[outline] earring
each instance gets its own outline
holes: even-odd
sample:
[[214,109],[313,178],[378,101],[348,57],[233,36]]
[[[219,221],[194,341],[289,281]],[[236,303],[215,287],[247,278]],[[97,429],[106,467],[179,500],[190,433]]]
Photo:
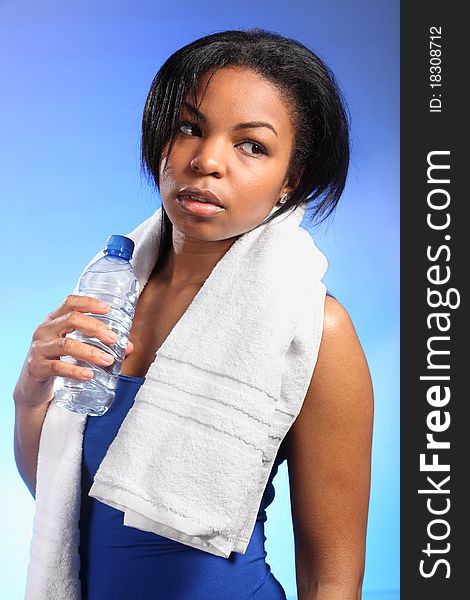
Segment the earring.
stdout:
[[284,204],[286,203],[288,197],[288,193],[285,193],[281,198],[279,201],[279,203]]

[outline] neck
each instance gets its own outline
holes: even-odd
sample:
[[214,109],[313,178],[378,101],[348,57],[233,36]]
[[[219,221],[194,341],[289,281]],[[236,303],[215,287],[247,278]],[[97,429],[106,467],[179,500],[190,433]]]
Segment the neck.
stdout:
[[164,282],[173,287],[198,284],[202,285],[209,276],[214,267],[233,244],[237,238],[236,237],[223,240],[211,241],[189,238],[178,232],[173,227],[173,236],[172,243],[162,264],[159,275]]

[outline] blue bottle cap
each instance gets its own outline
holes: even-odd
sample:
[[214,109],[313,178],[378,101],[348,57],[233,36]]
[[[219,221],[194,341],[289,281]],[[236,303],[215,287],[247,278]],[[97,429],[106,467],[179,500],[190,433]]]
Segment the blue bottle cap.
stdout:
[[110,235],[107,240],[105,246],[104,251],[105,255],[108,254],[121,257],[129,261],[132,257],[134,249],[134,241],[126,236],[118,235]]

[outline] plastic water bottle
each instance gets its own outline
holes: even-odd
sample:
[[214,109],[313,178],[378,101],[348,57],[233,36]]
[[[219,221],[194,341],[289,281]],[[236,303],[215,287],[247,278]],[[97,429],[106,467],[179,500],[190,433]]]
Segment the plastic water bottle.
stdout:
[[94,297],[111,305],[108,313],[99,315],[87,313],[103,322],[119,336],[115,344],[106,344],[97,338],[88,336],[77,330],[66,336],[97,347],[113,355],[115,361],[109,366],[101,366],[68,356],[61,357],[62,361],[91,369],[94,374],[93,379],[82,381],[57,376],[54,382],[54,401],[60,406],[74,412],[96,416],[101,416],[108,410],[114,399],[119,374],[121,370],[137,301],[137,277],[130,261],[135,247],[132,239],[119,235],[110,235],[107,240],[104,250],[105,255],[90,265],[80,279],[78,294]]

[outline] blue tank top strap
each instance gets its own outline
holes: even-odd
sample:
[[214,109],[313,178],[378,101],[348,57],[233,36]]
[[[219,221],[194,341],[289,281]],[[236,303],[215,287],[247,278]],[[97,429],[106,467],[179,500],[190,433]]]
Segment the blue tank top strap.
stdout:
[[337,298],[328,290],[326,292],[326,295],[331,297],[335,299]]
[[126,380],[139,382],[143,383],[145,381],[145,377],[141,377],[135,376],[125,375],[121,373],[120,375],[119,373],[119,378]]

